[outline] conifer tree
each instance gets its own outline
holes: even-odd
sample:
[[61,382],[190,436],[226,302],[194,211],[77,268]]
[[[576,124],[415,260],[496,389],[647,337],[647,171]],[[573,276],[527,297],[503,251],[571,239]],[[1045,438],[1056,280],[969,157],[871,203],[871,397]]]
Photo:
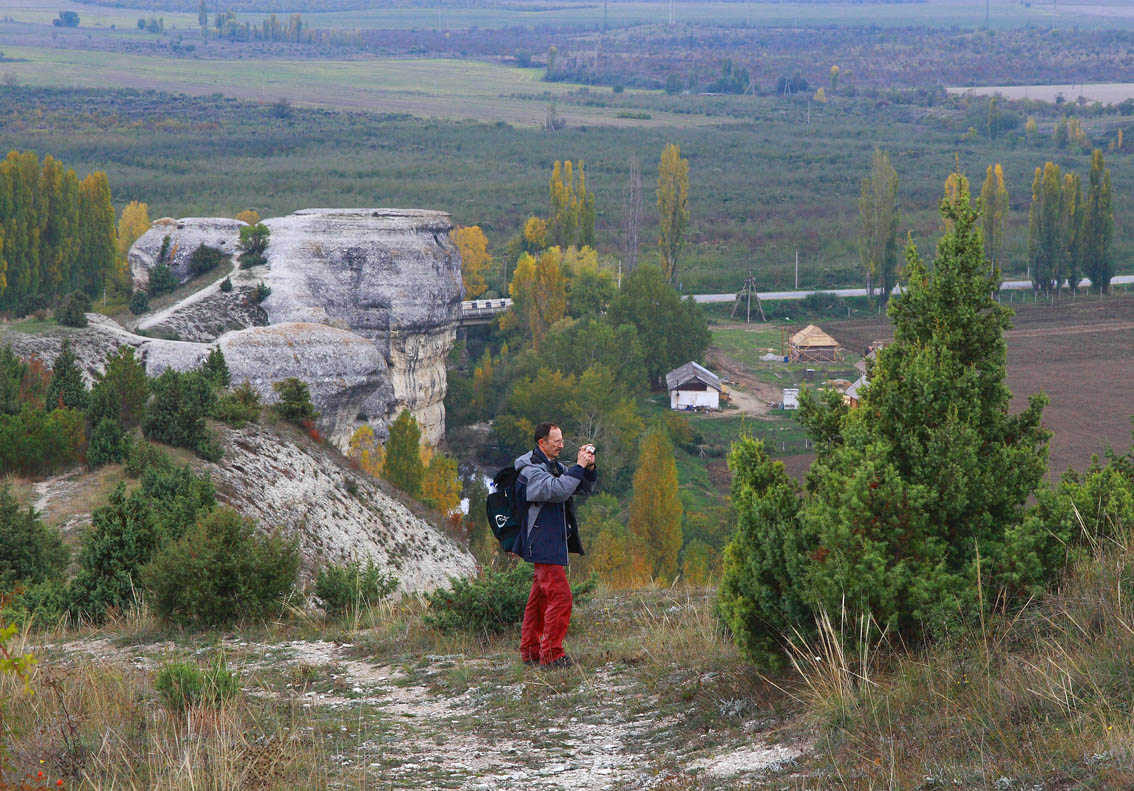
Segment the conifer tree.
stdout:
[[408,410],[403,409],[390,427],[389,438],[385,447],[385,460],[383,474],[387,480],[413,497],[421,496],[424,473],[420,450],[421,434],[418,423]]
[[689,178],[689,161],[681,157],[678,144],[668,144],[663,150],[659,164],[657,200],[659,218],[659,237],[658,242],[664,276],[669,284],[676,284],[678,277],[678,264],[685,240],[685,233],[690,221],[688,202]]
[[1109,290],[1110,281],[1114,273],[1113,255],[1111,249],[1114,227],[1110,172],[1105,166],[1101,150],[1095,149],[1092,154],[1088,185],[1083,214],[1082,239],[1082,261],[1086,276],[1090,278],[1092,287],[1104,293]]
[[86,410],[89,396],[68,337],[63,341],[61,349],[54,362],[46,399],[47,410],[66,408]]
[[629,529],[644,548],[655,578],[664,581],[672,580],[677,572],[678,554],[682,544],[682,527],[683,507],[679,496],[677,472],[672,442],[663,430],[651,430],[642,440],[638,464],[633,480],[633,493],[629,509]]
[[124,345],[107,355],[105,371],[97,380],[92,389],[87,415],[88,422],[95,427],[104,419],[112,419],[123,431],[128,431],[141,423],[149,390],[149,381],[143,364],[135,356],[133,347]]

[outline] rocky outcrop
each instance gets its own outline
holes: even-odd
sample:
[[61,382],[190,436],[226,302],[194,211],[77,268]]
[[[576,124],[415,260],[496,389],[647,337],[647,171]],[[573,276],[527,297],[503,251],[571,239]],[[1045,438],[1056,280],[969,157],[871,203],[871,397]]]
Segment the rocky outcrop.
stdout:
[[466,577],[476,572],[476,562],[467,551],[386,490],[378,481],[351,469],[319,446],[298,437],[292,440],[268,428],[253,425],[242,429],[219,428],[226,455],[219,464],[201,464],[208,470],[217,489],[219,499],[244,514],[255,518],[262,530],[278,529],[283,536],[299,538],[305,578],[310,579],[321,563],[371,560],[381,569],[398,577],[401,592],[422,592],[446,585],[450,577]]
[[[236,255],[238,248],[240,228],[247,224],[239,220],[224,218],[163,218],[154,222],[149,230],[134,243],[128,253],[128,262],[133,279],[135,289],[144,290],[148,285],[150,271],[162,261],[168,265],[175,276],[183,282],[190,278],[189,258],[201,243],[215,248],[229,255]],[[164,259],[161,254],[164,245],[166,249]],[[169,241],[168,246],[164,241],[168,235]]]
[[265,220],[272,233],[266,255],[271,266],[263,278],[273,291],[263,304],[271,324],[290,321],[323,323],[348,329],[374,343],[388,363],[397,408],[407,407],[422,426],[423,439],[434,444],[441,439],[444,426],[445,358],[453,342],[463,293],[459,253],[448,235],[452,227],[448,214],[421,210],[375,209],[308,209],[285,217]]
[[[293,375],[308,381],[321,416],[320,427],[343,449],[356,427],[367,421],[379,437],[386,437],[389,423],[400,409],[408,408],[421,425],[424,440],[435,445],[444,431],[445,360],[453,342],[463,293],[459,253],[449,238],[452,223],[446,213],[421,210],[375,209],[311,209],[263,221],[272,230],[266,254],[268,265],[230,273],[235,288],[227,294],[219,290],[220,278],[185,300],[137,323],[139,327],[152,333],[205,343],[219,341],[237,381],[236,370],[259,373],[249,381],[271,399],[270,382]],[[192,218],[155,226],[130,252],[148,276],[165,234],[179,233],[178,255],[185,244],[199,244],[209,233],[239,239],[239,221]],[[295,354],[264,351],[283,336],[251,330],[263,326],[289,325],[290,348],[318,349],[325,358],[311,370],[299,364]],[[354,335],[354,340],[341,335],[337,354],[358,355],[358,360],[327,364],[334,353],[323,335],[306,344],[296,334],[298,327],[320,325]],[[247,297],[261,280],[272,292],[259,306]],[[371,345],[385,363],[382,371],[365,345]],[[247,341],[240,339],[240,331],[252,332]]]
[[321,415],[319,425],[328,438],[342,449],[346,447],[352,434],[361,421],[388,414],[395,399],[385,360],[373,343],[354,333],[326,325],[292,322],[230,333],[219,339],[218,344],[228,363],[233,383],[248,380],[268,404],[278,399],[272,388],[273,383],[292,376],[301,378],[308,384],[313,403]]

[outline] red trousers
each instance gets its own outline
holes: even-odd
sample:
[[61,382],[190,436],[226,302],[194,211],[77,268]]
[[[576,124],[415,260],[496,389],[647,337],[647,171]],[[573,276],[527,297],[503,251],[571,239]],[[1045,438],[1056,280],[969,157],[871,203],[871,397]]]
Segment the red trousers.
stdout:
[[562,644],[568,630],[572,609],[572,594],[564,566],[548,564],[534,564],[534,577],[524,614],[521,636],[521,659],[527,661],[538,661],[544,665],[564,656]]

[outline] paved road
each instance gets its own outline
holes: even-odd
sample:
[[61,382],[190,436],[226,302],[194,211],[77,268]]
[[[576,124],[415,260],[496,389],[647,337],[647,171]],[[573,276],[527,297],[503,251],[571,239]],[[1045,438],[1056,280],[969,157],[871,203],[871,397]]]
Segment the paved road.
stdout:
[[[866,296],[866,288],[853,288],[851,289],[833,289],[813,291],[792,291],[760,292],[760,299],[765,300],[801,300],[814,293],[832,293],[841,297],[859,297]],[[735,293],[729,294],[700,294],[692,295],[695,301],[699,303],[731,303],[737,298]],[[1003,282],[1001,288],[1007,290],[1025,290],[1033,288],[1031,281],[1022,280]],[[1118,285],[1134,283],[1134,275],[1115,276],[1111,281],[1111,285]],[[1090,282],[1084,279],[1080,285],[1085,286]]]

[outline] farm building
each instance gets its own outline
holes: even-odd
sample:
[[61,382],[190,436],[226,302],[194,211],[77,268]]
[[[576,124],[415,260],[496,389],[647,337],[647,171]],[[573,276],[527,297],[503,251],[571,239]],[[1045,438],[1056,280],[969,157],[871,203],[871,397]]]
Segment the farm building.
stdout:
[[869,383],[867,376],[864,372],[843,394],[844,403],[853,408],[858,406],[863,392]]
[[809,325],[789,338],[788,362],[836,362],[844,359],[843,350],[836,340],[815,325]]
[[695,362],[689,362],[666,374],[666,382],[670,397],[671,409],[677,410],[692,409],[719,409],[720,396],[722,387],[719,377]]
[[782,406],[784,410],[799,409],[799,388],[785,388],[783,391],[783,397]]

